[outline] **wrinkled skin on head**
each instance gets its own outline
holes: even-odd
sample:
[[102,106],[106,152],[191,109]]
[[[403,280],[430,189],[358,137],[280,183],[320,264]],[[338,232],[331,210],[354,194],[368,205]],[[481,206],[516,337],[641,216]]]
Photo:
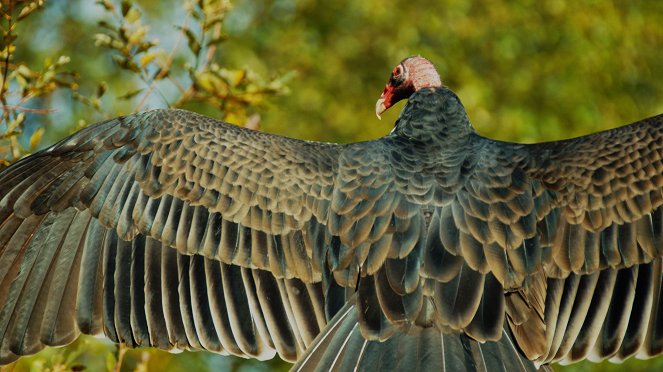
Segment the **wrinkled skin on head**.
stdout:
[[440,77],[433,64],[426,59],[420,56],[413,56],[405,59],[394,68],[382,94],[376,103],[376,114],[379,119],[382,113],[401,100],[409,98],[412,94],[420,89],[427,87],[439,87],[442,85]]

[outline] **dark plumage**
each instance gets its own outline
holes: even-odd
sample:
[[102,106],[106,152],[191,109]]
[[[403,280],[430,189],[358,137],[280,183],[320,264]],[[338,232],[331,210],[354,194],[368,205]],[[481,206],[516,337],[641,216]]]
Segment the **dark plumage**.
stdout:
[[653,356],[663,353],[663,296],[661,292],[663,239],[663,116],[653,117],[625,127],[565,141],[528,145],[494,141],[474,133],[459,98],[441,83],[431,63],[414,56],[397,66],[376,108],[378,114],[400,99],[410,98],[392,132],[379,140],[343,145],[302,141],[244,129],[181,110],[157,110],[114,119],[88,127],[41,152],[19,161],[0,174],[0,359],[2,365],[47,346],[68,344],[81,333],[101,334],[130,346],[194,349],[265,359],[278,354],[302,368],[385,368],[531,370],[551,362]]

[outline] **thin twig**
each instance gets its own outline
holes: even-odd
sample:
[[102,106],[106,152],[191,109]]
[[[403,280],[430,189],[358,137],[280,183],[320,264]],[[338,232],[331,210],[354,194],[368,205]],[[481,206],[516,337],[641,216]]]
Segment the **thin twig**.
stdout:
[[[156,87],[157,82],[162,78],[169,72],[173,62],[175,55],[179,48],[181,42],[183,38],[183,32],[180,32],[175,42],[174,46],[169,54],[164,66],[160,66],[161,68],[158,74],[153,78],[151,83],[148,88],[148,90],[137,105],[135,111],[140,111],[145,103]],[[183,22],[183,29],[187,26],[190,16],[190,12],[185,18]]]
[[16,64],[3,60],[0,60],[0,64],[4,65],[2,66],[8,66],[10,69],[14,69],[18,67]]
[[[208,47],[206,57],[206,65],[207,65],[212,62],[213,59],[215,55],[217,47],[217,44],[213,44]],[[221,33],[222,27],[221,23],[217,23],[214,27],[211,40],[215,40],[219,37]]]
[[179,98],[172,106],[172,107],[176,108],[181,106],[184,102],[186,102],[195,94],[195,90],[192,83],[184,92],[183,92]]
[[120,372],[122,367],[123,359],[127,350],[125,344],[121,343],[118,345],[118,349],[117,362],[115,368],[115,372]]
[[177,79],[170,75],[169,74],[168,79],[176,88],[181,93],[179,94],[184,94],[186,89],[178,80],[177,82]]
[[8,85],[7,82],[9,67],[10,54],[12,42],[11,41],[11,35],[13,24],[13,18],[12,18],[14,7],[14,3],[9,1],[8,6],[8,21],[7,38],[11,42],[5,46],[6,50],[6,54],[4,62],[3,77],[2,83],[0,86],[0,102],[2,103],[3,111],[3,120],[9,120],[9,111],[7,108],[7,104],[5,94],[5,86]]
[[42,108],[43,109],[34,108],[30,108],[21,106],[13,105],[5,105],[5,107],[11,110],[23,112],[26,112],[40,114],[47,114],[52,113],[57,111],[56,109]]

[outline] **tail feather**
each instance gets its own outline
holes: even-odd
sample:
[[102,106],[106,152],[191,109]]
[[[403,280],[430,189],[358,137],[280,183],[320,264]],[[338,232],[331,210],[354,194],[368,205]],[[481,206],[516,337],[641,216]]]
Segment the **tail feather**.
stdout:
[[[351,298],[319,335],[307,351],[293,367],[293,371],[402,370],[475,371],[535,371],[539,368],[534,362],[527,360],[517,348],[507,327],[503,328],[501,338],[497,341],[481,343],[462,333],[446,333],[434,327],[425,327],[413,326],[407,330],[399,329],[387,341],[369,341],[362,337],[357,318],[358,309]],[[549,366],[542,366],[542,369],[549,370]]]

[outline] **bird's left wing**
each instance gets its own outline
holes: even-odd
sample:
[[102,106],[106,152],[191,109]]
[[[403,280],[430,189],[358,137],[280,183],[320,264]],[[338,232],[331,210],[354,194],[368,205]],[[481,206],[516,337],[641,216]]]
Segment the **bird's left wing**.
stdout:
[[555,200],[554,205],[559,210],[560,222],[556,241],[552,243],[552,254],[561,276],[568,272],[591,273],[600,268],[611,267],[630,267],[636,264],[648,262],[663,255],[663,240],[661,234],[663,226],[663,174],[663,114],[630,125],[573,139],[527,146],[527,151],[530,155],[529,171],[534,178],[539,179]]
[[[663,252],[663,134],[662,115],[620,128],[570,140],[530,145],[494,141],[475,135],[468,157],[466,176],[450,203],[441,208],[440,217],[444,252],[463,258],[472,270],[495,275],[508,292],[506,310],[519,346],[530,358],[545,362],[563,359],[574,361],[591,355],[595,358],[624,358],[637,353],[647,356],[661,354],[663,337],[658,326],[663,318],[660,263]],[[424,266],[427,276],[446,272],[444,261],[425,260]]]

